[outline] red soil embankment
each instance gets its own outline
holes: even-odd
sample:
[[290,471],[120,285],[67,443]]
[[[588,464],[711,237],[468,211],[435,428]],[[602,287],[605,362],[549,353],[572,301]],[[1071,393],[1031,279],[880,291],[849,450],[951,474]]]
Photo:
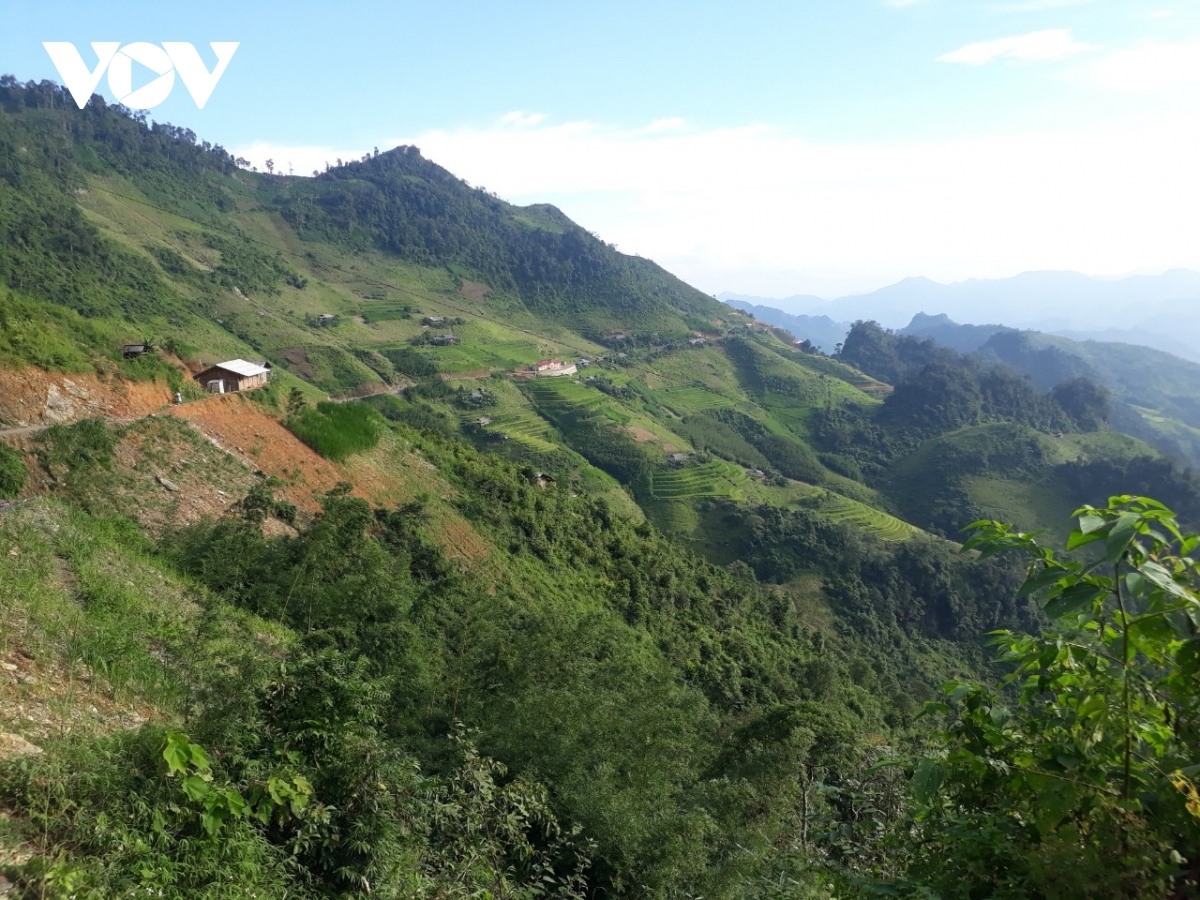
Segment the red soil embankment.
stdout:
[[122,420],[136,418],[155,412],[171,401],[173,395],[165,384],[152,382],[130,382],[111,377],[102,378],[92,372],[87,374],[49,372],[33,367],[18,369],[0,368],[0,429],[42,427],[97,416]]

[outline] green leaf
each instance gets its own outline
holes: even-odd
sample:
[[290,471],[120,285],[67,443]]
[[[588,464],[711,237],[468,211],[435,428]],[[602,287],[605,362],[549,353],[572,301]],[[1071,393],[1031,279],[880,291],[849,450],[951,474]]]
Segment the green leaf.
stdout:
[[1067,547],[1068,551],[1074,550],[1085,545],[1104,538],[1105,535],[1101,532],[1093,532],[1089,534],[1085,534],[1078,530],[1073,530],[1070,535],[1068,540]]
[[211,837],[215,837],[220,830],[223,817],[215,813],[207,812],[201,814],[201,823],[207,834]]
[[1066,569],[1056,566],[1049,566],[1028,577],[1018,592],[1017,597],[1024,597],[1043,589],[1058,582],[1070,574]]
[[1187,675],[1194,675],[1200,672],[1200,637],[1194,637],[1184,643],[1176,653],[1176,660],[1182,672]]
[[1136,513],[1128,512],[1122,514],[1110,531],[1107,538],[1104,558],[1107,563],[1114,564],[1119,561],[1137,534],[1141,525],[1141,516]]
[[1079,530],[1082,535],[1089,535],[1099,530],[1104,527],[1106,523],[1106,519],[1098,514],[1090,513],[1079,517],[1078,521],[1079,525]]
[[222,792],[224,796],[225,804],[232,815],[239,818],[245,815],[247,807],[246,801],[236,789],[228,788]]
[[1158,586],[1181,599],[1197,602],[1197,597],[1182,586],[1175,582],[1170,572],[1160,564],[1151,559],[1138,567],[1138,571]]
[[205,751],[200,745],[193,743],[189,743],[187,747],[191,760],[195,767],[201,771],[208,771],[211,767]]
[[168,766],[168,774],[185,774],[187,770],[187,763],[188,759],[186,738],[176,733],[168,733],[162,755]]
[[1046,837],[1054,831],[1073,809],[1078,799],[1078,790],[1072,783],[1048,778],[1046,783],[1038,795],[1036,805],[1036,815],[1035,824],[1042,837]]
[[911,783],[914,798],[919,805],[928,805],[940,788],[944,778],[945,770],[941,764],[924,758],[917,766]]
[[956,702],[978,691],[978,686],[967,683],[950,682],[942,688],[947,691],[949,696],[949,701]]
[[1051,597],[1044,607],[1046,614],[1052,618],[1058,618],[1075,613],[1089,606],[1107,593],[1106,589],[1087,582],[1080,582]]
[[192,775],[187,777],[183,780],[182,787],[186,795],[192,800],[200,800],[210,793],[211,789],[207,783],[199,775]]

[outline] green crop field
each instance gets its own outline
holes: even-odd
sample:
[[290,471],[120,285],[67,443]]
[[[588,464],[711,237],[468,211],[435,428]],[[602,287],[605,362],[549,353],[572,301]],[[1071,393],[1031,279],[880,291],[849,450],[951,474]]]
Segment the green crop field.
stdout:
[[650,479],[650,491],[654,497],[666,500],[678,500],[703,497],[723,497],[736,500],[745,500],[745,492],[742,488],[750,479],[740,468],[721,460],[714,460],[704,464],[683,469],[654,471]]
[[822,505],[821,512],[833,521],[852,525],[884,541],[895,542],[908,540],[918,533],[917,529],[905,522],[882,511],[837,494],[832,494]]
[[681,386],[662,389],[656,393],[664,405],[680,416],[712,409],[735,405],[731,399],[705,387],[697,386]]

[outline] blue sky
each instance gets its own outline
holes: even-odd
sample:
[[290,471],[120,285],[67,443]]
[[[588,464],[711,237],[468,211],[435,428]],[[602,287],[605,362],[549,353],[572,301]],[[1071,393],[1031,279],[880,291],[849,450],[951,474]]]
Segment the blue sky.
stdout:
[[180,86],[149,115],[181,124],[261,164],[268,157],[299,174],[372,148],[411,142],[459,175],[516,202],[552,202],[623,250],[654,258],[701,288],[782,296],[806,291],[830,296],[920,274],[946,281],[1056,267],[1107,276],[1200,263],[1200,33],[1198,0],[859,0],[768,2],[442,3],[41,3],[7,0],[0,35],[0,69],[24,79],[59,78],[41,42],[72,41],[91,65],[90,41],[191,41],[212,65],[208,41],[239,41],[237,53],[202,111]]

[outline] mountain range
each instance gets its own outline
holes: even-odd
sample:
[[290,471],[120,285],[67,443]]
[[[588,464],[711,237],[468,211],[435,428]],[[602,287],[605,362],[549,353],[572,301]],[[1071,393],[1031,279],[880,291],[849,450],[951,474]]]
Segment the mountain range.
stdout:
[[[1071,272],[1029,272],[1011,278],[942,284],[925,278],[910,278],[872,292],[826,300],[804,294],[776,300],[724,292],[718,298],[742,309],[746,304],[773,308],[792,316],[810,317],[794,325],[827,339],[829,328],[820,317],[847,324],[859,320],[873,320],[894,330],[906,326],[917,313],[944,314],[961,324],[986,325],[1001,317],[1006,326],[1041,331],[1081,340],[1115,341],[1153,347],[1200,363],[1200,273],[1179,268],[1156,276],[1139,275],[1120,279],[1098,279]],[[769,322],[767,313],[754,313]]]

